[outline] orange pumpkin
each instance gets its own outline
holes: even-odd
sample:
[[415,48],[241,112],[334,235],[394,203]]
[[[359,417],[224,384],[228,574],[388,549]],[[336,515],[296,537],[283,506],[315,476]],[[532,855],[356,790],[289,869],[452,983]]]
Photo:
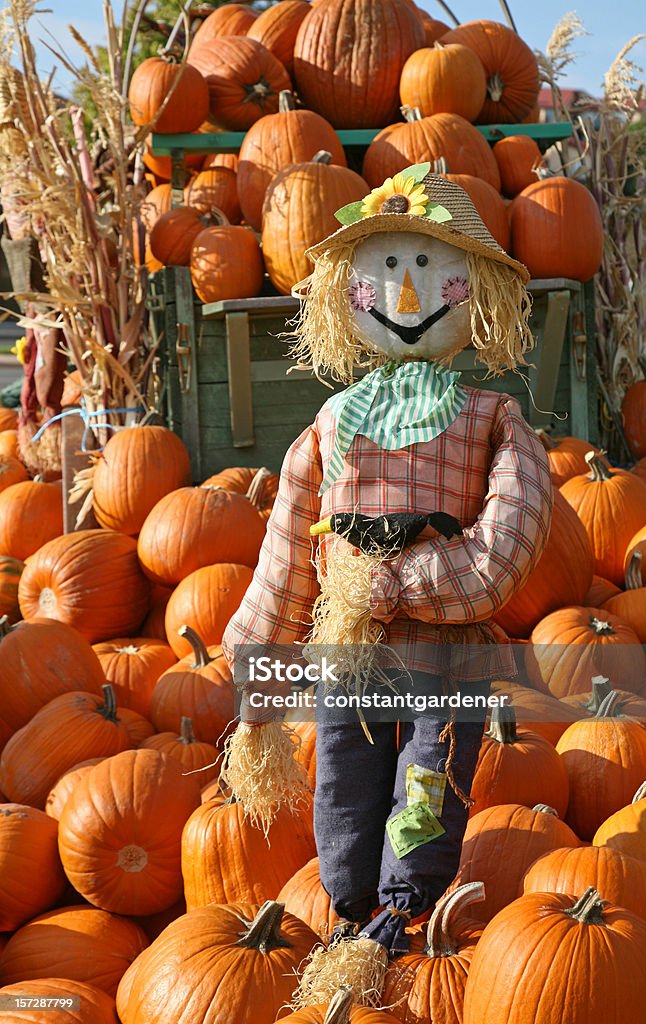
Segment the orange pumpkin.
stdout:
[[561,736],[571,722],[578,720],[586,712],[579,707],[575,707],[530,687],[504,681],[497,681],[492,684],[492,693],[507,696],[508,705],[514,709],[516,716],[521,727],[542,736],[555,746]]
[[130,738],[130,746],[134,749],[139,747],[143,741],[155,733],[155,728],[149,720],[132,709],[126,708],[119,708],[119,719],[127,730]]
[[258,295],[262,287],[264,267],[260,247],[253,233],[245,227],[223,225],[204,229],[195,239],[190,258],[191,278],[196,292],[203,303],[212,303],[235,298],[250,298]]
[[24,567],[24,563],[18,559],[7,556],[0,556],[0,620],[5,620],[7,625],[16,623],[21,617],[18,598],[18,591],[19,583]]
[[410,54],[425,44],[425,31],[417,12],[402,0],[392,0],[387,5],[380,0],[328,0],[320,5],[315,6],[300,27],[294,49],[294,74],[298,93],[305,106],[321,114],[336,128],[380,127],[395,119],[398,110],[399,82],[403,67]]
[[176,663],[177,659],[167,643],[158,640],[141,637],[117,639],[96,644],[94,648],[108,683],[113,686],[119,707],[130,708],[145,717],[149,714],[151,698],[158,679],[166,670]]
[[53,618],[73,626],[92,643],[133,633],[148,611],[150,585],[138,564],[136,540],[123,534],[104,530],[83,530],[51,540],[32,555],[22,575],[19,586],[19,598],[21,611],[25,619],[41,617]]
[[592,841],[594,847],[608,847],[626,855],[635,857],[646,862],[646,783],[642,783],[635,793],[631,802],[618,810],[603,822],[595,834]]
[[497,22],[485,20],[477,20],[454,28],[441,37],[442,44],[461,44],[472,49],[480,59],[484,67],[487,81],[487,96],[475,121],[484,124],[509,123],[518,122],[529,113],[538,99],[539,87],[539,75],[537,62],[534,53],[515,31]]
[[[18,457],[18,439],[17,430],[13,429],[2,429],[0,432],[0,455]],[[4,410],[0,409],[1,414]]]
[[581,475],[589,470],[585,457],[589,451],[594,450],[590,443],[579,438],[571,437],[551,438],[543,429],[536,432],[547,453],[550,465],[550,471],[554,487],[559,487],[573,476]]
[[178,658],[182,658],[191,652],[190,642],[179,632],[184,623],[190,626],[204,641],[207,646],[220,644],[227,624],[238,608],[253,577],[252,569],[242,564],[220,563],[198,569],[182,580],[173,593],[166,608],[165,625],[168,641]]
[[599,891],[603,891],[608,902],[624,907],[643,918],[646,914],[643,894],[646,889],[646,862],[608,847],[587,846],[578,849],[566,848],[551,851],[538,858],[530,867],[523,880],[523,893],[549,892],[570,893],[584,891],[590,884]]
[[139,631],[144,638],[160,640],[166,643],[165,620],[165,613],[167,604],[172,592],[172,588],[163,587],[160,585],[153,585],[151,595],[150,610]]
[[646,525],[638,530],[628,543],[625,560],[626,571],[635,553],[642,554],[642,562],[641,566],[642,576],[642,583],[646,586]]
[[254,39],[260,43],[276,57],[290,74],[293,70],[295,42],[300,26],[313,7],[305,0],[280,0],[282,1],[265,9],[255,20],[246,33],[249,38]]
[[526,265],[533,278],[563,277],[583,281],[591,279],[600,267],[603,253],[604,233],[598,205],[590,192],[585,186],[571,178],[556,176],[538,181],[526,187],[514,200],[511,215],[512,248],[515,257]]
[[290,78],[280,61],[261,44],[252,38],[237,36],[223,36],[191,47],[188,58],[189,62],[201,72],[208,84],[210,95],[210,109],[212,118],[227,129],[237,131],[245,131],[262,116],[277,111],[279,92],[290,88]]
[[509,252],[510,244],[510,233],[509,222],[505,205],[499,193],[487,182],[472,175],[458,174],[447,174],[443,175],[458,185],[468,194],[486,226],[489,231],[502,248]]
[[621,592],[620,588],[602,577],[597,575],[593,575],[592,583],[582,604],[587,607],[602,608],[608,600]]
[[22,924],[53,905],[65,892],[67,882],[62,868],[57,849],[57,823],[42,811],[28,806],[4,802],[0,807],[0,931],[9,932],[19,928]]
[[[178,207],[163,214],[154,225],[150,234],[149,246],[153,257],[163,266],[188,266],[194,241],[210,222],[197,210],[187,207]],[[183,484],[189,481],[185,478]]]
[[3,432],[9,430],[16,430],[18,425],[18,416],[16,410],[0,406],[0,431]]
[[[172,172],[171,157],[154,155],[150,146],[150,142],[147,142],[143,155],[144,166],[154,175],[154,187],[142,207],[146,206],[149,198],[156,189],[163,189],[165,185],[170,194],[170,181]],[[200,170],[204,162],[204,155],[198,152],[185,154],[184,160],[187,170],[195,172]]]
[[266,468],[232,467],[221,471],[205,480],[202,486],[207,487],[220,487],[228,491],[243,494],[249,499],[263,519],[268,519],[274,504],[278,490],[279,477]]
[[140,749],[151,749],[158,750],[177,761],[184,773],[195,773],[201,787],[207,781],[216,779],[219,772],[218,755],[218,750],[213,744],[203,741],[196,740],[191,717],[182,716],[180,733],[170,732],[162,732],[145,739],[140,745]]
[[646,588],[643,584],[642,577],[642,551],[635,551],[632,556],[626,572],[626,588],[624,592],[610,598],[604,606],[609,612],[617,616],[634,630],[642,644],[646,644]]
[[136,126],[143,126],[153,122],[156,133],[173,133],[192,132],[205,120],[209,107],[209,95],[207,85],[199,71],[187,64],[178,65],[169,57],[149,57],[136,68],[131,78],[128,93],[131,117]]
[[295,872],[293,876],[284,884],[277,896],[277,900],[285,905],[285,909],[302,920],[324,941],[328,940],[340,920],[333,909],[330,896],[323,887],[320,880],[319,865],[319,857],[314,857]]
[[245,36],[258,18],[258,13],[247,4],[233,3],[226,3],[211,12],[204,20],[193,37],[191,45],[195,47],[214,39],[224,36]]
[[346,986],[342,986],[328,1002],[303,1008],[292,1013],[285,1017],[279,1018],[286,1024],[395,1024],[399,1019],[390,1012],[382,1009],[374,1009],[354,1004],[352,990]]
[[8,487],[0,492],[0,551],[5,555],[24,561],[46,542],[63,533],[63,502],[61,488],[57,484],[26,480]]
[[590,691],[563,698],[562,703],[575,709],[578,713],[577,721],[585,717],[597,715],[604,700],[613,692],[619,696],[615,706],[617,715],[640,719],[646,722],[646,698],[627,691],[613,688],[609,679],[602,675],[592,677]]
[[23,463],[13,456],[9,455],[0,455],[0,492],[22,481],[28,481],[29,475]]
[[646,455],[646,380],[642,380],[631,385],[625,392],[621,409],[625,435],[633,455],[639,460]]
[[402,71],[400,82],[400,99],[404,106],[418,108],[424,116],[445,112],[457,114],[472,122],[480,112],[486,96],[487,82],[482,62],[472,49],[458,44],[445,45],[438,42],[433,47],[416,50],[407,60]]
[[[184,201],[187,207],[191,207],[203,214],[208,214],[215,209],[222,212],[229,223],[237,224],[243,219],[238,196],[238,182],[237,173],[232,169],[221,166],[213,166],[203,170],[191,179],[184,190]],[[151,237],[151,243],[154,249],[154,241]]]
[[527,135],[511,135],[502,139],[493,146],[493,153],[499,166],[502,193],[506,196],[512,198],[537,181],[536,169],[541,166],[543,162],[541,153],[535,140]]
[[78,783],[66,804],[59,823],[59,851],[66,875],[76,890],[95,906],[111,912],[144,915],[160,911],[174,903],[181,895],[180,836],[185,823],[199,802],[200,792],[195,776],[185,776],[175,761],[154,750],[139,749],[126,751],[95,766]]
[[44,810],[52,818],[59,820],[65,805],[72,791],[82,777],[90,768],[104,760],[103,756],[84,760],[73,766],[64,772],[50,791],[46,799]]
[[[5,997],[43,1000],[44,1009],[18,1010],[15,1016],[5,1010],[4,1016],[5,1024],[59,1024],[86,1024],[90,1021],[94,1024],[116,1024],[115,1007],[114,999],[105,992],[93,986],[67,978],[62,979],[49,978],[17,983],[0,988],[0,996]],[[77,999],[79,1008],[75,1010],[55,1010],[54,1006],[70,1005],[63,1001],[71,998]]]

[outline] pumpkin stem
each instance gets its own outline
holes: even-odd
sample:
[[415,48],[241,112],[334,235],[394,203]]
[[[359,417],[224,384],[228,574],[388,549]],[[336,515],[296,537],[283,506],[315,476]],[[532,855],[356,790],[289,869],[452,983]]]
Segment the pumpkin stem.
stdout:
[[209,655],[208,651],[204,643],[197,633],[192,628],[187,625],[182,625],[178,631],[178,635],[184,638],[188,641],[192,648],[194,656],[194,662],[191,668],[196,669],[204,668],[214,660]]
[[264,487],[266,481],[272,475],[270,470],[265,467],[261,467],[255,474],[247,491],[245,497],[258,509],[262,502]]
[[245,85],[244,88],[246,94],[242,102],[247,103],[251,102],[259,104],[261,108],[269,96],[275,95],[270,85],[262,76],[257,82],[251,85]]
[[293,93],[289,90],[283,90],[279,92],[279,112],[283,113],[295,110],[296,108],[296,102]]
[[574,907],[569,910],[565,911],[566,915],[583,924],[604,924],[603,912],[604,901],[594,887],[590,886],[576,903]]
[[192,718],[185,716],[181,716],[181,722],[179,742],[186,744],[192,744],[196,742],[193,727]]
[[620,701],[620,694],[612,689],[602,701],[595,715],[596,719],[607,718],[615,718],[620,717],[619,705]]
[[254,949],[264,955],[274,949],[279,948],[292,948],[279,930],[284,910],[284,904],[269,900],[265,902],[258,912],[254,920],[245,922],[247,928],[236,945]]
[[323,1024],[349,1024],[350,1016],[350,1012],[353,1002],[353,993],[352,988],[342,985],[329,1002]]
[[539,429],[535,432],[544,449],[548,452],[557,448],[558,446],[557,442],[543,429]]
[[458,944],[452,929],[455,919],[461,910],[470,903],[483,901],[485,897],[485,887],[483,882],[474,881],[460,886],[439,901],[434,910],[429,922],[427,930],[427,944],[424,951],[426,955],[433,958],[448,957],[455,955],[458,950]]
[[499,102],[504,92],[505,84],[499,72],[497,71],[491,76],[489,78],[487,82],[487,91],[488,95],[493,102]]
[[591,700],[581,705],[593,714],[596,715],[604,699],[613,691],[609,679],[601,675],[592,678],[591,682],[592,690]]
[[448,165],[445,156],[441,156],[433,160],[432,165],[432,173],[440,175],[446,175],[448,172]]
[[636,803],[642,800],[646,799],[646,781],[640,785],[635,794],[632,800],[632,803]]
[[634,590],[642,588],[642,573],[641,569],[642,557],[641,551],[635,550],[632,555],[626,570],[625,581],[625,586],[626,590]]
[[97,711],[107,720],[117,723],[117,707],[116,698],[113,686],[110,684],[103,684],[102,689],[105,703],[97,708]]
[[602,620],[592,615],[589,622],[590,626],[597,635],[614,635],[614,630],[611,624],[606,620]]
[[557,810],[551,806],[541,803],[535,805],[532,809],[534,812],[550,814],[558,818],[559,816]]
[[9,616],[5,614],[0,619],[0,639],[4,638],[11,632],[12,628],[11,624],[9,620]]
[[207,217],[214,222],[216,226],[229,226],[230,222],[225,213],[220,208],[213,206],[209,209]]
[[319,150],[312,159],[312,162],[327,165],[331,164],[332,158],[332,154],[328,151],[323,150]]
[[407,106],[402,106],[400,109],[403,116],[406,122],[411,123],[415,121],[419,121],[423,119],[423,116],[420,109],[417,107],[412,108]]
[[609,467],[598,452],[591,450],[585,454],[585,461],[589,466],[591,471],[589,475],[589,479],[595,482],[605,482],[611,479],[613,475]]
[[517,740],[517,722],[515,712],[513,706],[508,705],[494,707],[492,711],[490,725],[487,735],[497,742],[514,744]]

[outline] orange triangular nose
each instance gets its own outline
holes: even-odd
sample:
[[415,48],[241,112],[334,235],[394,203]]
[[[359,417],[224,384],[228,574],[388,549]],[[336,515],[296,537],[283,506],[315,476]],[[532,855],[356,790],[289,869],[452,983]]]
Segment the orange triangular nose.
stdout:
[[398,313],[412,313],[419,312],[421,308],[416,290],[415,289],[408,269],[406,269],[404,278],[398,301],[397,310]]

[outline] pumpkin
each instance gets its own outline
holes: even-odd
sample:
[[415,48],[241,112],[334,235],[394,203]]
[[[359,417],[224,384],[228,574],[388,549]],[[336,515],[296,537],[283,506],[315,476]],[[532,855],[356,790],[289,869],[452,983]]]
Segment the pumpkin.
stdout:
[[[191,207],[203,214],[208,214],[214,209],[222,212],[229,223],[237,224],[243,219],[238,196],[238,181],[236,172],[227,167],[213,166],[200,172],[191,179],[184,189],[184,201],[187,207]],[[154,250],[154,240],[151,236],[151,244]],[[188,265],[187,261],[181,265]]]
[[307,0],[280,0],[282,1],[265,9],[255,20],[246,33],[248,37],[260,43],[281,62],[290,75],[293,70],[295,42],[300,26],[312,9]]
[[24,563],[18,559],[7,556],[0,555],[0,622],[4,620],[6,624],[15,624],[21,617],[18,598],[18,587],[22,572],[24,568]]
[[133,748],[138,748],[144,740],[155,734],[155,729],[153,725],[148,719],[131,709],[123,707],[119,709],[119,716],[120,720],[127,730],[130,738],[130,746]]
[[425,46],[430,47],[450,30],[448,25],[440,20],[432,18],[424,11],[419,11],[425,32]]
[[547,892],[568,893],[584,891],[589,885],[604,893],[604,897],[610,903],[621,906],[644,918],[646,911],[643,894],[646,890],[646,862],[608,847],[587,846],[578,849],[566,848],[551,851],[538,858],[530,867],[523,880],[523,893]]
[[607,847],[626,855],[635,857],[646,862],[646,783],[642,783],[635,793],[631,802],[618,810],[602,823],[596,832],[592,841],[594,847]]
[[[170,190],[170,181],[172,173],[171,156],[158,156],[153,153],[148,141],[143,154],[144,165],[154,176],[153,187],[152,191],[155,192],[157,188]],[[196,172],[202,169],[204,162],[204,154],[199,153],[185,153],[184,160],[186,169],[191,172]],[[148,195],[146,202],[152,193]]]
[[[150,250],[154,258],[163,266],[189,266],[191,251],[195,240],[208,224],[208,220],[197,210],[186,206],[172,209],[162,215],[155,223],[150,234]],[[188,483],[188,474],[180,483]]]
[[151,943],[162,932],[167,925],[181,916],[186,913],[186,909],[185,902],[182,897],[175,903],[166,909],[155,914],[142,916],[137,919]]
[[458,871],[452,887],[475,881],[484,881],[486,899],[472,908],[473,916],[488,922],[504,907],[517,897],[526,870],[539,856],[553,849],[580,846],[580,841],[568,825],[559,819],[554,809],[544,805],[538,805],[532,809],[516,804],[507,804],[487,808],[470,818],[466,829]]
[[646,525],[632,537],[628,544],[625,561],[625,569],[627,569],[636,551],[642,555],[642,563],[641,567],[642,575],[642,583],[646,586],[646,560],[644,556],[646,556]]
[[458,185],[468,194],[488,230],[502,248],[508,251],[510,246],[510,233],[508,216],[505,205],[501,196],[489,183],[472,175],[456,174],[442,175]]
[[564,698],[562,703],[575,709],[578,713],[577,721],[584,717],[597,715],[604,700],[613,692],[619,696],[615,708],[618,715],[646,720],[646,698],[634,694],[625,690],[614,689],[608,678],[601,675],[593,677],[591,681],[591,690],[583,694],[579,694]]
[[81,692],[65,693],[55,698],[39,711],[29,723],[13,735],[0,755],[0,787],[12,800],[43,808],[50,790],[65,771],[82,761],[94,757],[108,757],[129,747],[129,735],[124,725],[119,721],[112,688],[105,685],[103,697]]
[[385,179],[415,163],[444,160],[447,171],[453,174],[464,174],[481,178],[499,192],[500,178],[497,164],[490,148],[483,136],[474,126],[457,114],[441,113],[424,118],[414,109],[407,113],[406,123],[391,126],[378,133],[366,151],[362,173],[371,188],[381,185]]
[[151,592],[150,610],[139,631],[144,638],[166,641],[166,635],[164,623],[166,607],[173,588],[153,585]]
[[23,463],[13,456],[9,455],[0,455],[0,492],[18,483],[29,479],[29,475]]
[[613,691],[602,703],[596,715],[571,724],[557,743],[557,750],[562,757],[569,777],[571,798],[566,820],[580,838],[591,839],[604,820],[627,803],[644,777],[646,769],[646,732],[638,722],[623,717],[617,710],[619,695]]
[[27,921],[51,906],[62,896],[66,888],[66,881],[57,850],[57,822],[42,811],[31,807],[12,803],[2,803],[0,810],[0,931],[14,931]]
[[512,198],[529,186],[537,181],[536,169],[543,164],[542,154],[535,140],[527,135],[511,135],[502,139],[493,146],[493,153],[499,168],[501,180],[501,190],[505,196]]
[[[16,429],[0,429],[0,455],[6,455],[18,457],[18,437]],[[0,414],[5,410],[0,409]]]
[[96,757],[82,761],[65,771],[51,789],[46,799],[44,809],[47,814],[58,821],[61,815],[66,802],[74,788],[83,776],[92,767],[102,761],[104,757]]
[[589,691],[592,677],[599,674],[607,676],[624,689],[639,692],[643,689],[646,660],[637,636],[632,629],[616,616],[604,610],[584,607],[570,607],[553,612],[542,620],[534,629],[525,653],[525,665],[528,677],[533,686],[560,698]]
[[228,130],[245,131],[261,116],[278,111],[278,93],[290,88],[290,78],[280,61],[261,44],[252,38],[236,36],[225,36],[192,46],[187,60],[202,73],[209,87],[211,117]]
[[540,621],[559,608],[582,604],[590,586],[593,573],[593,562],[591,546],[585,528],[575,512],[559,492],[555,490],[552,518],[547,543],[540,558],[521,587],[495,616],[495,620],[509,635],[519,638],[527,638]]
[[[285,807],[278,810],[267,835],[251,822],[240,803],[203,803],[189,818],[182,836],[182,870],[187,910],[213,903],[262,902],[266,899],[275,899],[285,883],[316,854],[310,806],[293,815]],[[233,859],[229,853],[233,850],[237,851]]]
[[[268,187],[277,173],[291,165],[309,161],[321,150],[330,152],[332,164],[346,167],[346,157],[336,132],[326,120],[315,112],[296,108],[293,96],[288,92],[281,92],[279,99],[279,110],[260,119],[250,128],[241,145],[238,175],[238,189],[241,207],[246,221],[256,230],[261,230],[263,204]],[[267,13],[278,8],[269,8]]]
[[631,385],[625,392],[622,403],[621,410],[625,435],[631,451],[635,458],[640,459],[646,455],[646,380],[641,380]]
[[597,575],[593,575],[592,583],[582,603],[586,607],[602,608],[608,600],[621,592],[620,588],[602,577]]
[[232,674],[219,646],[208,650],[196,632],[185,625],[179,630],[190,646],[191,653],[161,675],[153,692],[150,707],[151,718],[159,732],[180,732],[182,713],[191,718],[195,735],[200,740],[219,746],[229,724],[234,719],[234,688]]
[[[17,1000],[19,997],[44,1000],[44,1008],[17,1009],[15,1014],[9,1011],[3,1011],[3,1024],[89,1024],[117,1024],[114,1000],[105,992],[91,985],[69,979],[48,978],[17,983],[0,988],[0,997],[11,997]],[[46,1000],[54,1000],[65,1006],[65,1000],[76,997],[80,1002],[77,1010],[56,1008],[48,1004]]]
[[278,1012],[292,994],[296,970],[315,944],[316,936],[301,920],[283,911],[282,905],[268,902],[262,907],[242,905],[200,907],[191,911],[171,923],[143,954],[123,980],[121,985],[127,985],[127,999],[118,991],[117,1002],[122,1024],[142,1024],[148,1022],[179,1021],[189,1003],[194,1021],[216,1020],[219,1015],[236,1024],[272,1024]]
[[341,921],[332,906],[331,898],[321,884],[320,878],[319,857],[314,857],[295,872],[293,876],[283,885],[277,896],[277,900],[285,905],[285,909],[305,922],[323,941],[327,941],[332,934],[334,927]]
[[511,215],[512,248],[515,257],[526,265],[533,278],[546,278],[561,277],[584,281],[591,279],[600,267],[603,253],[604,231],[598,206],[593,196],[585,186],[571,178],[556,176],[538,181],[528,186],[514,198]]
[[63,500],[60,485],[32,480],[16,483],[0,492],[0,553],[24,561],[46,542],[63,533]]
[[9,430],[16,430],[18,426],[18,416],[15,410],[0,405],[0,431],[3,432]]
[[347,986],[342,986],[328,1003],[305,1007],[280,1019],[287,1024],[396,1024],[399,1018],[387,1011],[354,1004],[352,989]]
[[92,643],[133,633],[148,611],[150,585],[140,568],[135,540],[121,533],[95,529],[64,535],[46,543],[29,560],[19,583],[19,601],[24,619],[40,617],[53,618],[73,626]]
[[470,963],[483,929],[482,923],[465,917],[465,907],[484,899],[484,885],[480,882],[473,882],[460,887],[437,902],[427,927],[425,947],[412,951],[392,961],[387,969],[381,1001],[391,1009],[397,1020],[402,1022],[421,1021],[441,1021],[445,1024],[461,1024],[465,989]]
[[0,620],[0,662],[2,666],[2,717],[14,731],[20,729],[49,701],[66,692],[82,690],[99,695],[105,680],[99,660],[87,641],[73,628],[53,620],[37,619],[29,622],[20,622],[13,626],[4,620]]
[[154,122],[154,130],[158,133],[177,133],[192,132],[205,120],[209,107],[209,94],[207,85],[199,71],[187,64],[180,65],[173,62],[172,58],[148,57],[136,68],[131,78],[128,93],[131,117],[135,125],[144,126]]
[[550,471],[554,487],[559,487],[567,480],[574,476],[580,475],[589,471],[585,456],[590,450],[594,450],[590,443],[577,437],[569,437],[553,438],[543,430],[538,430],[537,434],[547,453],[550,466]]
[[487,96],[475,120],[482,124],[511,123],[521,121],[531,110],[537,101],[539,92],[539,73],[535,55],[515,31],[499,23],[486,20],[479,20],[458,26],[441,37],[442,44],[460,44],[472,49],[482,62],[486,76]]
[[195,773],[201,787],[207,781],[216,779],[219,772],[218,757],[218,750],[213,744],[195,739],[191,717],[182,716],[180,733],[164,732],[153,735],[143,741],[140,745],[140,749],[153,749],[158,750],[177,761],[182,768],[184,773]]
[[298,93],[305,106],[321,114],[336,128],[352,128],[379,127],[394,120],[398,111],[399,83],[402,70],[408,57],[425,43],[425,31],[418,14],[401,0],[392,0],[387,5],[380,0],[327,0],[314,8],[299,28],[294,49],[294,74]]
[[418,108],[424,117],[442,112],[458,114],[471,122],[477,117],[486,97],[487,83],[483,66],[479,57],[468,47],[457,44],[447,45],[437,42],[433,47],[416,50],[407,60],[402,71],[400,82],[400,99],[404,106]]
[[111,436],[95,464],[93,476],[93,508],[98,524],[106,529],[133,535],[138,534],[149,512],[162,497],[188,483],[191,472],[189,454],[182,440],[172,431],[162,426],[139,426],[119,430]]
[[266,468],[232,467],[221,471],[205,480],[202,486],[207,487],[220,487],[228,491],[244,494],[251,502],[263,519],[268,519],[274,504],[278,491],[279,477]]
[[643,584],[642,575],[642,551],[634,551],[626,572],[626,588],[624,592],[610,598],[604,606],[609,612],[617,616],[633,629],[642,644],[646,644],[646,588]]
[[576,708],[565,702],[526,686],[504,681],[492,682],[492,693],[507,696],[508,706],[513,707],[521,727],[543,736],[554,746],[569,724],[578,720],[585,712],[580,708]]
[[565,766],[551,743],[541,735],[524,729],[518,730],[513,706],[494,707],[489,728],[483,738],[470,794],[473,801],[472,815],[494,805],[516,803],[532,807],[539,801],[554,807],[561,818],[565,816],[569,795],[568,776]]
[[[206,170],[218,167],[228,168],[237,174],[239,162],[238,153],[225,153],[217,150],[216,152],[209,154],[205,157],[202,169]],[[219,130],[213,124],[208,124],[202,128],[207,133]]]
[[178,583],[197,569],[217,563],[230,561],[251,567],[256,565],[265,533],[265,523],[252,503],[244,496],[216,486],[203,486],[194,488],[181,488],[161,499],[150,512],[140,532],[138,542],[138,557],[147,576],[155,582],[167,586]]
[[262,215],[262,247],[268,274],[276,289],[283,294],[290,294],[292,287],[309,275],[311,265],[305,254],[306,249],[331,233],[339,226],[333,214],[341,207],[364,198],[368,191],[365,181],[352,170],[331,164],[331,153],[322,150],[307,162],[293,164],[276,174],[266,191]]
[[81,779],[68,799],[59,822],[59,850],[65,873],[76,890],[95,906],[116,913],[144,915],[162,911],[181,896],[180,839],[185,822],[199,802],[200,792],[195,776],[184,776],[176,761],[155,750],[140,749],[126,751],[95,766]]
[[201,804],[209,802],[216,803],[220,806],[230,802],[232,794],[230,790],[223,782],[220,777],[209,783],[201,788]]
[[194,241],[190,259],[191,278],[196,292],[204,304],[237,298],[250,298],[258,295],[262,287],[264,270],[261,250],[255,235],[244,226],[221,225],[204,229]]
[[223,36],[245,36],[258,18],[258,14],[253,8],[246,4],[236,3],[226,3],[212,11],[204,20],[193,37],[191,43],[192,47],[196,47],[204,43]]
[[226,563],[222,563],[198,569],[182,580],[173,593],[166,608],[165,623],[168,642],[179,659],[191,652],[191,644],[179,631],[184,624],[190,626],[204,641],[207,646],[220,644],[227,624],[237,610],[252,580],[253,572],[248,566]]
[[94,645],[94,649],[103,669],[107,682],[113,686],[119,707],[131,708],[145,717],[149,713],[151,697],[158,679],[177,659],[168,644],[158,640],[141,637],[117,639]]
[[91,907],[70,906],[54,910],[36,917],[17,931],[11,938],[0,959],[0,976],[5,985],[35,979],[66,976],[73,980],[91,984],[114,997],[120,980],[126,969],[149,944],[145,933],[135,922]]

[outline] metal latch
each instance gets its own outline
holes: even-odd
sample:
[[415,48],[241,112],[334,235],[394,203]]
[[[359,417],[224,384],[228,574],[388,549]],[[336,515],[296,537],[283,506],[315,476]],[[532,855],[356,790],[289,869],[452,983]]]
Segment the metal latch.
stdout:
[[177,335],[176,350],[178,365],[178,374],[180,390],[184,394],[189,391],[191,382],[192,356],[190,341],[189,325],[185,323],[177,323]]
[[587,337],[585,327],[585,315],[584,311],[577,311],[574,316],[572,342],[574,363],[576,374],[578,381],[582,382],[586,380],[587,368]]

